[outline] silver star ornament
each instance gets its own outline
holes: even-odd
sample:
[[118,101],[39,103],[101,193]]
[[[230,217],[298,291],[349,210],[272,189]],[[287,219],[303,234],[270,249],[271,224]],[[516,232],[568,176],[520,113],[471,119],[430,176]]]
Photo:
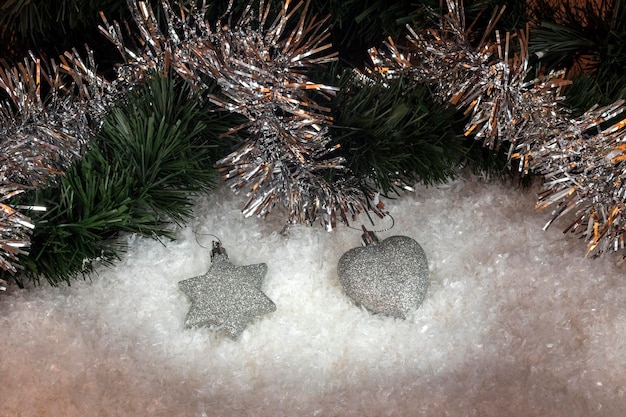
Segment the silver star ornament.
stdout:
[[179,287],[188,297],[193,302],[185,320],[185,327],[189,328],[202,326],[225,331],[232,339],[236,339],[251,322],[258,317],[275,311],[276,307],[272,300],[260,290],[267,272],[267,267],[265,263],[242,266],[235,266],[231,264],[225,251],[218,242],[213,242],[212,263],[208,271],[203,275],[187,279],[179,282]]

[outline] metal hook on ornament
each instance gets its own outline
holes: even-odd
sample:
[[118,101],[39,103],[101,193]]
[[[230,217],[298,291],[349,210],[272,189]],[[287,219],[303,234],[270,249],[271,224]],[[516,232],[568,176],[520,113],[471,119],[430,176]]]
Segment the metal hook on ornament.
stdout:
[[363,234],[361,235],[361,239],[363,246],[367,246],[378,243],[380,241],[376,235],[378,233],[384,232],[392,229],[395,225],[395,219],[391,214],[387,213],[387,216],[391,218],[392,223],[389,227],[382,229],[374,231],[368,230],[365,225],[361,225],[361,229],[355,227],[349,226],[348,227],[355,230],[363,230]]
[[[201,247],[207,249],[211,249],[211,261],[217,255],[226,254],[226,252],[222,245],[222,243],[218,236],[210,233],[198,233],[195,231],[193,231],[195,238],[197,244]],[[208,248],[200,243],[197,236],[211,236],[218,240],[212,242],[212,248]]]

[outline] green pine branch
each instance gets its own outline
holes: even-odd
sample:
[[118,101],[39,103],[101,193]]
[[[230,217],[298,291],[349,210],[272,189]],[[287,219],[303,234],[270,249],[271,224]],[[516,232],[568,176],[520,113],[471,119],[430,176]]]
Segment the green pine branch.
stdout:
[[135,204],[136,200],[132,194],[132,179],[126,175],[125,169],[106,160],[99,149],[95,148],[62,176],[57,185],[36,191],[35,204],[44,205],[48,209],[41,217],[33,216],[36,226],[33,233],[30,255],[20,260],[25,269],[23,275],[38,283],[41,278],[47,279],[50,284],[55,285],[63,281],[69,284],[76,275],[91,273],[95,259],[109,264],[118,257],[118,252],[122,249],[114,240],[120,231],[134,231],[146,234],[150,233],[159,234],[159,225],[154,213],[138,213]]
[[564,2],[562,8],[557,8],[547,0],[537,0],[535,10],[539,25],[531,31],[531,52],[542,53],[541,63],[545,70],[564,68],[571,71],[574,85],[565,92],[567,99],[565,104],[571,108],[576,116],[596,104],[604,105],[625,97],[626,79],[622,71],[626,65],[626,0],[607,0],[589,1],[580,6],[568,0]]
[[[133,190],[139,205],[164,214],[173,220],[179,222],[189,215],[191,210],[188,194],[205,191],[207,187],[212,186],[216,178],[214,170],[208,169],[214,161],[214,149],[208,148],[203,141],[198,141],[208,128],[195,101],[189,99],[186,95],[174,93],[172,79],[161,77],[155,79],[144,87],[140,95],[135,94],[130,100],[130,106],[114,109],[106,120],[103,129],[97,139],[97,143],[109,160],[123,162],[130,166],[128,175],[133,178],[137,189]],[[148,106],[134,106],[135,101],[142,99],[144,94],[151,98]]]
[[386,194],[397,192],[399,186],[411,186],[418,182],[429,184],[444,182],[458,175],[460,167],[469,162],[475,169],[496,172],[502,171],[506,160],[502,154],[495,158],[490,151],[488,156],[480,150],[480,145],[465,139],[462,134],[465,121],[452,105],[440,104],[433,96],[427,85],[413,83],[403,78],[364,83],[350,71],[346,71],[340,81],[341,90],[333,102],[333,124],[330,132],[340,145],[348,167],[357,177],[367,182],[372,181],[379,190]]
[[216,173],[212,166],[217,157],[225,152],[221,135],[238,122],[202,104],[199,100],[190,97],[189,87],[181,82],[176,83],[170,77],[157,76],[131,94],[108,115],[100,132],[92,142],[90,151],[52,185],[35,191],[25,198],[23,203],[46,206],[48,210],[40,214],[31,213],[35,224],[29,255],[20,261],[25,268],[21,275],[37,283],[44,277],[52,286],[64,282],[69,283],[76,277],[93,271],[94,262],[112,263],[123,249],[118,238],[124,233],[135,233],[148,236],[172,238],[171,222],[184,223],[192,213],[192,195],[207,191],[215,185]]
[[556,62],[565,62],[573,60],[580,55],[589,55],[595,64],[606,67],[615,66],[623,68],[625,51],[624,40],[626,36],[626,3],[622,0],[606,0],[588,1],[581,4],[568,0],[564,1],[559,8],[547,0],[536,0],[534,11],[538,25],[533,31],[531,46],[534,51],[540,51],[544,53],[543,61],[545,65],[551,65]]
[[580,116],[594,105],[604,106],[615,102],[620,99],[626,99],[626,77],[621,73],[616,73],[606,69],[604,69],[588,74],[580,74],[573,77],[571,86],[569,86],[565,92],[565,97],[564,106],[571,110],[571,117]]

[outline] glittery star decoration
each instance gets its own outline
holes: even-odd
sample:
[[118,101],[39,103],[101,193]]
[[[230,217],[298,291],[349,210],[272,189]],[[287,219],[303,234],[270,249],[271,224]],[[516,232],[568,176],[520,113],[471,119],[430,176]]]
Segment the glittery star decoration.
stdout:
[[185,327],[189,328],[201,326],[224,330],[232,339],[236,339],[250,323],[257,317],[275,311],[276,305],[260,290],[267,272],[267,265],[263,263],[243,266],[235,266],[231,264],[225,251],[218,242],[213,242],[212,264],[209,270],[203,275],[184,280],[179,283],[179,288],[192,300],[192,305],[185,319]]

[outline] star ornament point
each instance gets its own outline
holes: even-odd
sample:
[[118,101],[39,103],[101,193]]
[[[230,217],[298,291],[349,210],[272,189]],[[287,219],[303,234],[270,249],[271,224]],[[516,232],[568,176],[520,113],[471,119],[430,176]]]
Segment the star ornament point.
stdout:
[[205,274],[184,280],[179,282],[179,287],[187,296],[191,300],[192,304],[185,320],[185,327],[190,328],[204,326],[225,331],[232,339],[236,339],[250,323],[258,317],[275,311],[276,307],[273,301],[260,290],[267,272],[267,265],[263,263],[243,266],[235,266],[228,260],[228,256],[224,253],[214,256],[210,269]]

